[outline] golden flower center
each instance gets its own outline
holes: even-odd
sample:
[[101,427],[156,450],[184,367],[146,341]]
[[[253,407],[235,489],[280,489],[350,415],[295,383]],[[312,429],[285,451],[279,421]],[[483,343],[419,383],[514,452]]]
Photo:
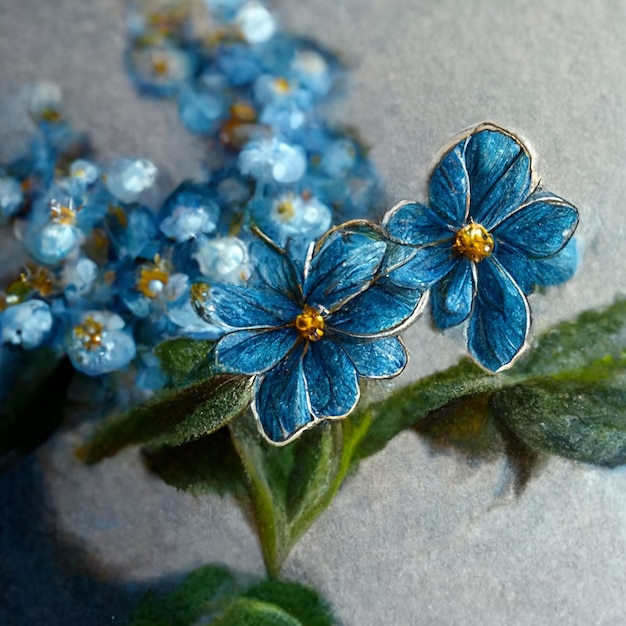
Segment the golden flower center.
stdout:
[[157,57],[152,60],[152,69],[154,73],[157,77],[161,77],[166,76],[169,71],[169,65],[166,59],[161,57]]
[[474,262],[480,262],[492,254],[494,247],[494,239],[486,229],[481,225],[475,222],[471,222],[456,232],[453,245],[453,249],[456,253],[465,257]]
[[292,219],[295,214],[295,209],[293,203],[289,200],[282,200],[278,205],[276,210],[279,216],[283,221],[288,221]]
[[83,345],[88,350],[94,350],[100,347],[102,343],[104,330],[103,324],[95,320],[92,316],[88,316],[82,323],[74,328],[74,335]]
[[316,309],[308,305],[305,305],[301,314],[296,317],[294,324],[301,339],[312,341],[318,341],[324,336],[325,323],[322,314]]
[[165,262],[161,259],[159,255],[155,255],[154,263],[147,264],[141,267],[135,289],[148,298],[154,299],[158,297],[169,281],[169,273]]
[[53,200],[50,204],[50,220],[56,223],[66,225],[73,225],[76,221],[76,215],[77,211],[71,206],[66,206],[59,202]]

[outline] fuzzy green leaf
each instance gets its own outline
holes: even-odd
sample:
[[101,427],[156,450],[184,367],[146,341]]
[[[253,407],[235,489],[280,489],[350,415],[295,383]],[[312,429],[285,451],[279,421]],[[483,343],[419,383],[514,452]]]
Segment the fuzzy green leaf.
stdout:
[[179,446],[169,447],[144,448],[143,453],[144,461],[148,469],[168,484],[182,490],[197,495],[213,492],[223,495],[229,492],[241,501],[245,501],[246,493],[245,489],[246,479],[241,462],[233,446],[229,429],[223,427],[211,435]]
[[136,611],[129,626],[190,626],[199,620],[203,615],[219,609],[230,602],[241,590],[240,584],[232,573],[223,567],[208,565],[193,572],[184,580],[182,584],[164,598],[151,594],[145,599]]
[[515,386],[496,393],[492,399],[493,409],[527,445],[536,450],[594,464],[612,467],[626,463],[626,387],[622,384],[613,387],[608,380],[601,384],[590,384],[582,382],[546,379],[529,384]]
[[167,374],[171,381],[171,386],[180,387],[204,380],[214,375],[214,360],[210,357],[214,342],[189,339],[181,337],[165,341],[157,346],[154,351],[160,361],[162,370]]
[[468,359],[463,359],[457,365],[393,392],[385,399],[358,411],[351,419],[356,420],[369,419],[371,424],[355,452],[353,464],[381,450],[396,435],[420,421],[432,412],[460,399],[466,399],[500,388],[500,377],[489,374]]
[[512,368],[497,375],[488,374],[468,360],[392,393],[388,398],[359,411],[352,419],[360,420],[366,415],[373,421],[355,454],[355,462],[381,449],[395,434],[412,425],[436,446],[444,445],[488,456],[503,449],[509,460],[526,477],[537,460],[537,452],[546,452],[601,465],[626,464],[626,414],[622,394],[626,386],[626,301],[619,301],[604,310],[583,312],[575,321],[562,323],[542,334],[535,342],[534,348]]
[[194,440],[218,430],[243,412],[251,402],[251,378],[235,375],[217,375],[210,379],[178,390],[170,390],[163,392],[153,399],[105,422],[89,443],[79,451],[79,455],[91,464],[118,452],[128,445],[143,444],[175,446]]
[[236,577],[224,567],[209,565],[192,572],[179,587],[165,596],[149,595],[137,609],[129,626],[190,626],[200,623],[220,626],[332,626],[336,623],[327,605],[316,592],[299,584],[281,581],[265,581],[255,584],[242,577]]

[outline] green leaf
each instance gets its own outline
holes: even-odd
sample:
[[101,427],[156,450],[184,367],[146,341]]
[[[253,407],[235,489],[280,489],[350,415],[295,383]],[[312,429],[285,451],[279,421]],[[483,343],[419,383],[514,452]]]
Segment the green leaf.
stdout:
[[208,565],[191,573],[179,587],[165,597],[159,597],[152,594],[145,599],[133,616],[129,626],[189,626],[195,623],[204,615],[216,611],[229,604],[231,598],[241,591],[240,583],[227,569],[219,566]]
[[528,446],[536,450],[594,464],[612,467],[626,463],[626,389],[621,381],[617,387],[610,384],[591,384],[569,380],[544,379],[527,385],[520,385],[497,392],[492,399],[493,409]]
[[327,605],[316,592],[299,584],[281,581],[264,581],[255,584],[242,577],[236,577],[224,567],[210,565],[199,569],[189,575],[178,588],[164,596],[149,595],[137,609],[129,626],[191,626],[198,623],[223,626],[332,626],[336,623]]
[[353,460],[355,464],[362,459],[379,451],[395,436],[424,418],[432,412],[445,406],[458,399],[467,399],[500,388],[500,376],[491,375],[468,359],[463,359],[457,365],[393,392],[385,399],[360,410],[350,419],[355,420],[369,419],[371,424],[356,450]]
[[415,424],[413,428],[419,435],[430,442],[433,448],[444,450],[454,450],[463,455],[469,460],[492,460],[502,455],[506,449],[505,440],[492,413],[489,409],[490,393],[482,393],[454,401],[430,413],[426,417]]
[[218,430],[243,412],[251,402],[251,378],[224,374],[178,390],[170,390],[163,392],[151,400],[105,422],[88,444],[79,451],[79,456],[89,463],[93,463],[118,452],[128,445],[143,444],[175,446],[207,435]]
[[242,597],[235,599],[222,616],[218,617],[211,622],[213,626],[301,626],[302,623],[277,606],[254,600]]
[[336,623],[325,601],[313,590],[300,584],[276,580],[264,581],[251,588],[244,593],[244,597],[278,607],[297,620],[297,624],[304,626],[331,626]]
[[148,469],[168,484],[182,490],[197,495],[213,492],[223,495],[229,492],[241,501],[246,501],[246,479],[242,464],[232,444],[229,428],[221,428],[210,436],[204,437],[180,446],[149,448],[143,450],[144,461]]
[[161,343],[153,350],[160,361],[162,370],[170,377],[173,388],[184,386],[207,379],[215,374],[214,361],[210,356],[215,342],[196,340],[185,338],[175,338]]
[[489,458],[503,450],[518,475],[518,487],[524,484],[539,459],[539,451],[602,465],[626,464],[626,397],[623,391],[626,387],[626,301],[621,300],[601,311],[585,311],[575,321],[562,323],[542,334],[535,342],[534,348],[512,368],[498,375],[491,375],[466,359],[455,366],[396,391],[384,400],[360,410],[352,419],[361,420],[366,414],[373,422],[358,447],[353,463],[383,448],[390,439],[402,430],[412,425],[436,447],[449,446],[472,455]]

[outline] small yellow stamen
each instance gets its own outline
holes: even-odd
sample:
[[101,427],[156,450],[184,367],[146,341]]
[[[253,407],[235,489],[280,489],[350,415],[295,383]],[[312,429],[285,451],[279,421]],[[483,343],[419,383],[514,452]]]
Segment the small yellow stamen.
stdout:
[[465,257],[474,262],[480,262],[492,254],[494,247],[494,239],[486,229],[481,225],[475,222],[471,222],[456,232],[453,245],[453,250],[458,254]]
[[325,328],[325,322],[320,311],[308,305],[305,305],[301,314],[296,317],[294,324],[297,331],[301,339],[312,341],[318,341],[323,337]]
[[61,120],[61,116],[58,110],[51,107],[46,107],[39,112],[39,116],[42,120],[53,123],[57,123]]
[[249,139],[249,133],[245,130],[257,122],[257,115],[255,109],[249,105],[243,102],[236,102],[229,108],[230,116],[220,130],[219,137],[221,143],[227,147],[232,148],[241,148]]
[[282,200],[278,205],[276,210],[281,220],[285,221],[289,221],[294,217],[295,213],[295,209],[293,203],[289,200]]
[[73,208],[71,201],[69,207],[57,201],[52,201],[50,204],[50,218],[52,222],[65,225],[73,225],[76,221],[77,210]]
[[142,267],[140,271],[136,289],[148,298],[156,298],[169,280],[169,275],[157,255],[155,258],[155,263]]
[[[123,228],[126,228],[128,224],[128,219],[127,215],[125,211],[121,206],[117,205],[108,205],[108,211],[119,223]],[[103,176],[103,180],[106,180],[104,173]]]
[[290,84],[288,80],[283,77],[279,77],[275,79],[274,84],[276,91],[283,94],[289,92],[290,88]]
[[169,65],[166,59],[162,58],[156,57],[152,61],[152,69],[155,75],[161,77],[166,75],[169,71]]
[[88,316],[81,324],[74,327],[74,335],[83,345],[86,349],[90,351],[98,349],[101,345],[103,340],[104,328],[103,324],[95,320],[92,316]]
[[191,296],[192,304],[197,306],[203,304],[209,296],[210,286],[206,283],[200,282],[192,284],[190,291]]
[[29,264],[24,272],[20,273],[20,280],[26,285],[33,288],[35,290],[42,296],[47,296],[52,293],[54,286],[54,277],[48,268],[35,266],[34,264]]

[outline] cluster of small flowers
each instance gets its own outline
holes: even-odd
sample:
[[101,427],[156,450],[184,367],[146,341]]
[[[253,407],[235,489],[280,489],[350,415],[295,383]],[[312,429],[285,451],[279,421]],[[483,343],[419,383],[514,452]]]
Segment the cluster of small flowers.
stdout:
[[144,370],[139,383],[154,389],[164,383],[151,351],[163,339],[181,334],[199,338],[217,338],[224,327],[203,320],[195,312],[203,308],[211,284],[242,284],[250,277],[250,233],[256,226],[279,244],[303,250],[333,224],[370,211],[378,195],[378,176],[357,140],[331,129],[316,110],[318,103],[337,91],[342,72],[336,58],[313,43],[281,32],[275,18],[262,3],[237,0],[205,0],[215,24],[211,38],[200,38],[191,31],[190,3],[175,0],[154,11],[155,3],[136,4],[130,18],[131,41],[126,57],[129,74],[145,95],[178,97],[181,119],[188,129],[207,138],[212,164],[203,182],[184,181],[169,195],[157,213],[140,202],[143,192],[155,183],[156,165],[144,159],[121,158],[102,166],[92,160],[87,136],[73,130],[60,113],[60,90],[50,84],[37,87],[32,100],[31,115],[38,130],[28,154],[0,168],[0,221],[11,226],[31,257],[23,270],[0,291],[0,340],[5,352],[11,344],[27,350],[47,345],[70,358],[76,369],[93,376],[125,368],[138,355]]
[[126,57],[130,74],[139,90],[146,95],[177,97],[181,121],[192,132],[206,137],[212,163],[218,164],[208,172],[208,181],[223,193],[230,205],[241,205],[247,218],[281,246],[289,239],[312,241],[324,233],[330,225],[353,217],[369,215],[379,197],[377,175],[362,146],[353,137],[330,128],[317,106],[339,91],[345,74],[336,57],[313,42],[281,31],[277,20],[262,2],[243,0],[205,0],[211,19],[208,36],[193,32],[199,28],[190,4],[176,0],[163,0],[159,11],[153,2],[136,4],[131,16],[131,41]]

